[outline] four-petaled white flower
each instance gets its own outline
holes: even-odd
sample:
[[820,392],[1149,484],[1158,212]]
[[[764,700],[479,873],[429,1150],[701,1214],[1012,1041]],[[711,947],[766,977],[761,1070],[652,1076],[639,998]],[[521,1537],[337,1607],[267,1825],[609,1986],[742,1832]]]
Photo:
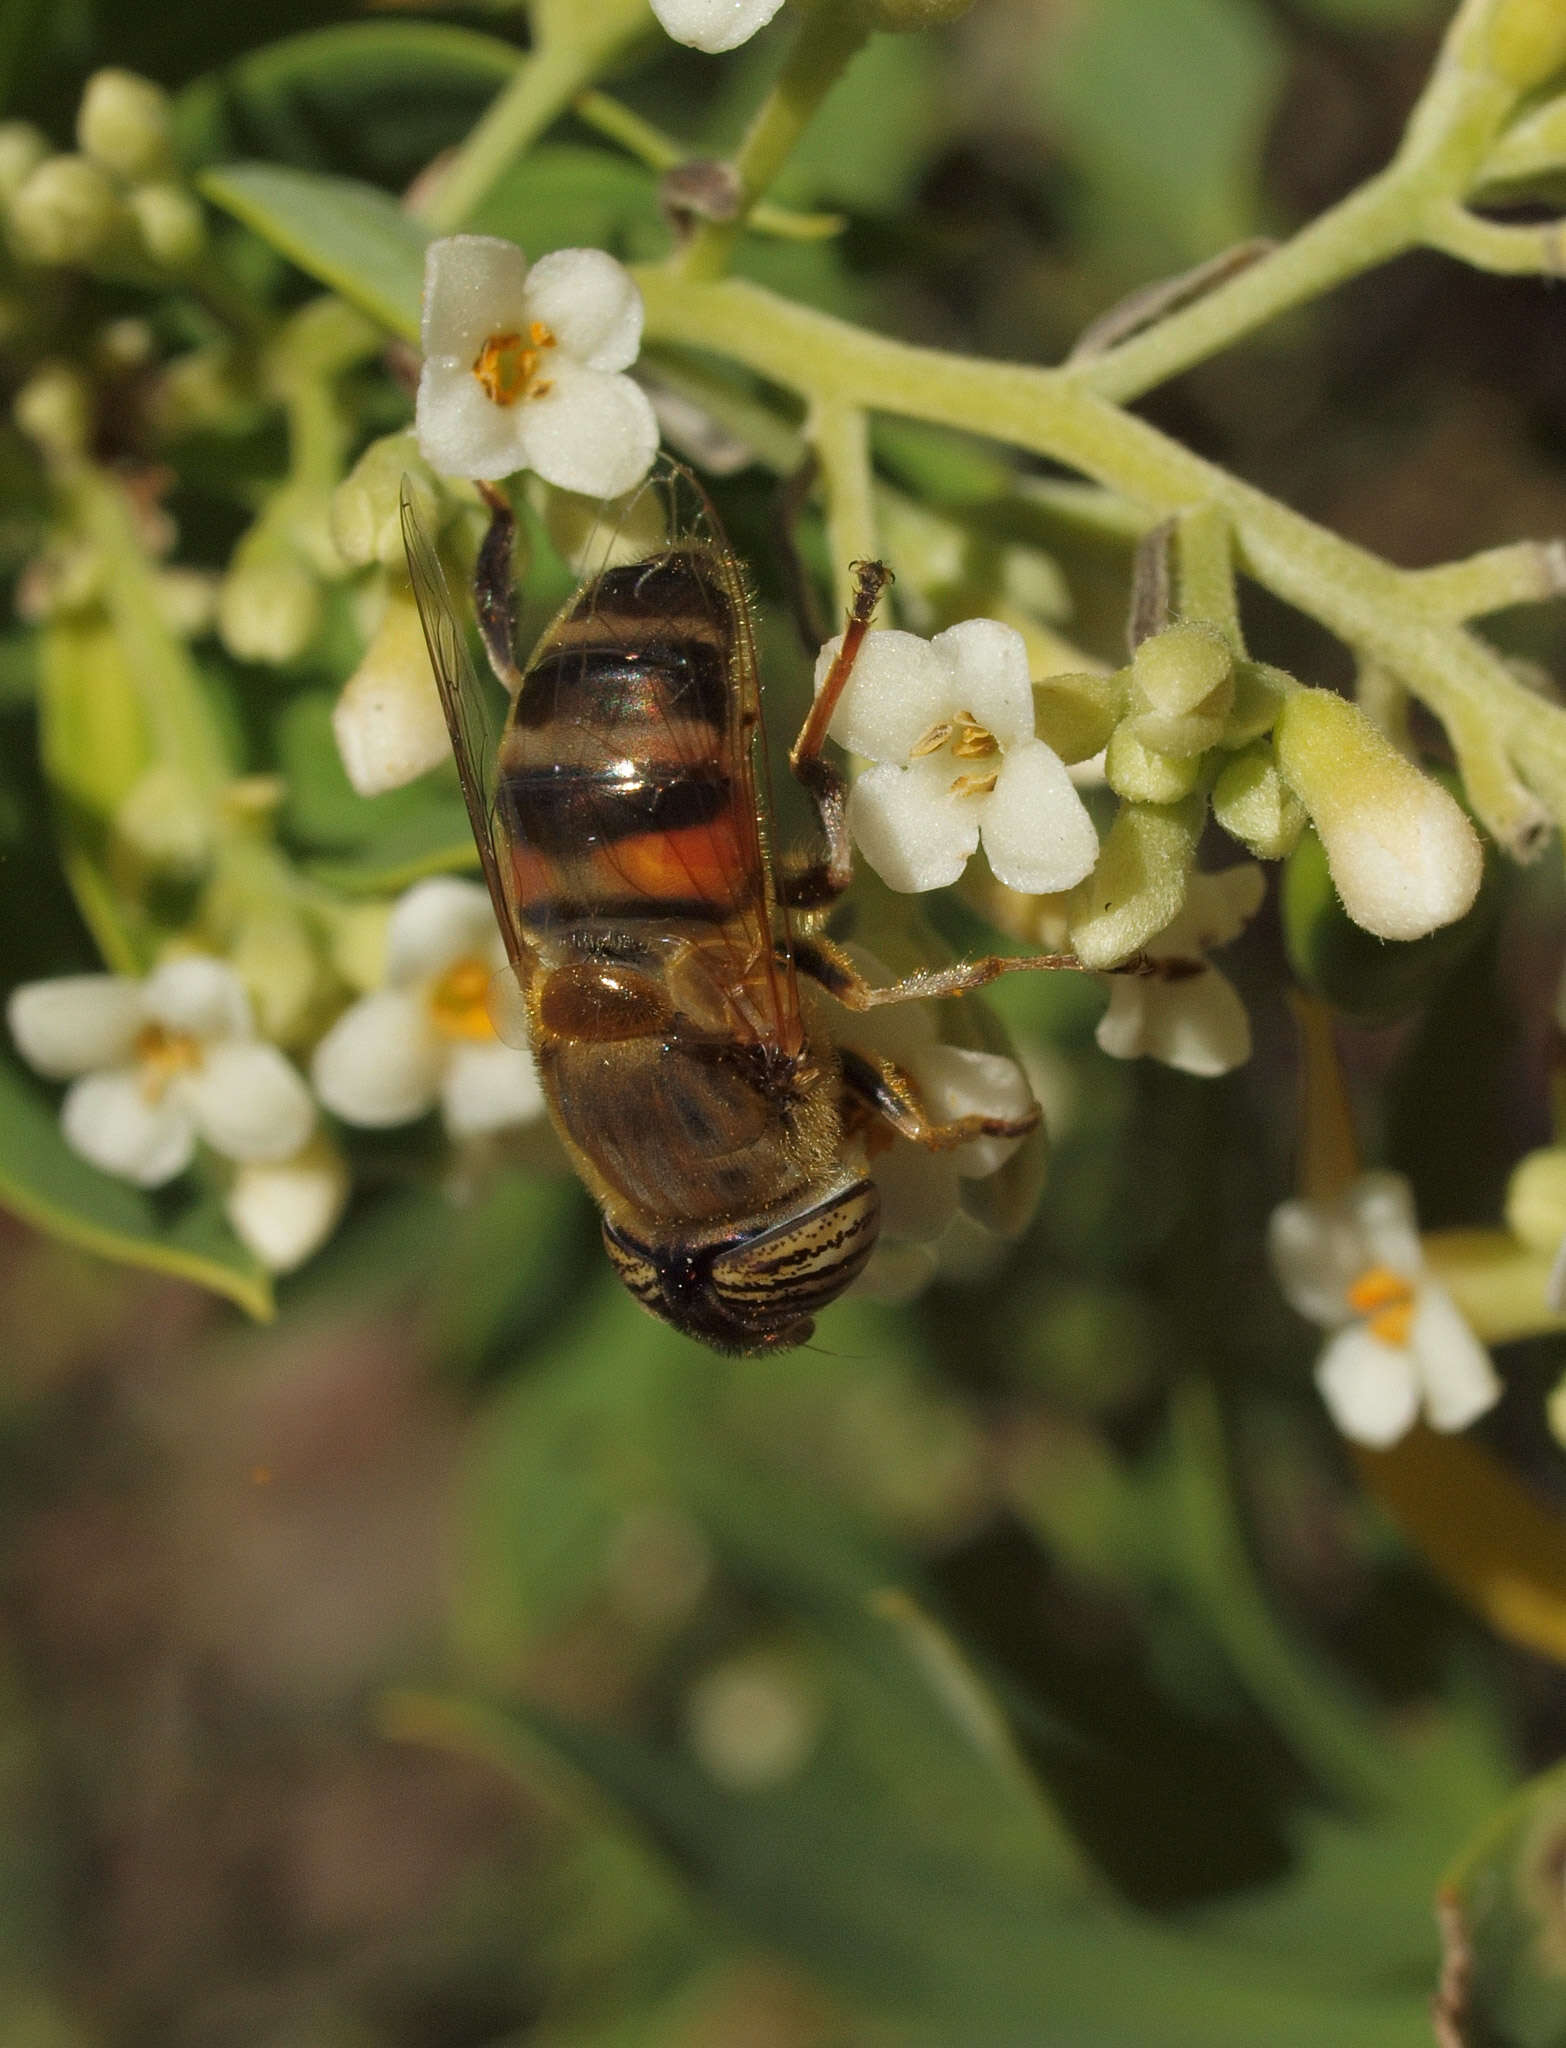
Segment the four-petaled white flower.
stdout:
[[204,954],[170,958],[143,981],[104,973],[22,984],[7,1004],[10,1031],[22,1055],[43,1075],[72,1082],[62,1104],[62,1127],[69,1145],[98,1168],[144,1187],[160,1187],[190,1164],[198,1140],[241,1164],[282,1162],[301,1150],[314,1128],[316,1107],[299,1073],[275,1046],[256,1038],[250,1003],[238,975],[226,963]]
[[671,38],[710,54],[724,52],[745,42],[777,14],[784,0],[651,0],[652,11]]
[[415,405],[418,446],[433,469],[447,475],[494,480],[528,467],[552,484],[593,497],[609,497],[627,491],[646,474],[658,446],[657,424],[647,395],[624,372],[638,355],[643,319],[641,296],[625,268],[600,249],[566,249],[545,256],[531,267],[515,244],[490,236],[460,235],[435,240],[427,249],[422,318],[423,366]]
[[1282,1290],[1299,1313],[1333,1332],[1316,1365],[1316,1384],[1342,1433],[1370,1447],[1385,1447],[1402,1437],[1422,1411],[1431,1428],[1460,1431],[1495,1403],[1502,1389],[1490,1359],[1446,1291],[1427,1276],[1410,1190],[1400,1175],[1373,1172],[1359,1177],[1336,1201],[1290,1200],[1274,1211],[1269,1228],[1269,1254]]
[[412,1122],[439,1104],[448,1134],[459,1139],[532,1121],[544,1111],[542,1094],[529,1052],[499,1040],[487,1006],[491,979],[504,965],[504,952],[487,892],[481,885],[449,876],[419,882],[398,900],[388,924],[386,985],[355,1002],[339,1017],[316,1049],[311,1072],[321,1102],[350,1125],[381,1128]]
[[1195,873],[1190,877],[1185,902],[1177,917],[1143,949],[1153,959],[1190,961],[1198,970],[1168,977],[1123,975],[1109,979],[1110,1002],[1096,1029],[1099,1048],[1117,1058],[1147,1056],[1183,1071],[1205,1077],[1218,1076],[1244,1063],[1251,1053],[1250,1019],[1233,985],[1204,959],[1208,948],[1232,942],[1259,908],[1265,893],[1265,878],[1259,866],[1246,862],[1215,873]]
[[328,1139],[319,1134],[295,1156],[274,1163],[252,1162],[238,1167],[224,1197],[225,1214],[239,1239],[266,1268],[275,1273],[291,1272],[308,1260],[331,1235],[347,1203],[350,1184],[346,1161]]
[[[1009,888],[1032,894],[1056,893],[1079,882],[1094,866],[1099,843],[1091,820],[1058,755],[1035,735],[1032,689],[1024,641],[1015,630],[996,620],[973,618],[928,639],[892,628],[867,633],[829,728],[839,744],[875,763],[854,781],[847,814],[852,835],[874,870],[896,891],[920,892],[954,883],[981,842],[996,877]],[[828,642],[817,662],[816,688],[820,690],[841,638]]]

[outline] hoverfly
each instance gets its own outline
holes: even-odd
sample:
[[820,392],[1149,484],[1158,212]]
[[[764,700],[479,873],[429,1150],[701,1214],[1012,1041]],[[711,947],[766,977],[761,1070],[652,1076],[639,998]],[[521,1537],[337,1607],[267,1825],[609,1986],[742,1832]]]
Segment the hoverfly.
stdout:
[[880,1201],[865,1156],[878,1123],[937,1150],[980,1136],[1024,1137],[1040,1117],[932,1119],[908,1076],[888,1061],[843,1043],[848,1010],[968,990],[1014,968],[1075,965],[1067,956],[980,959],[874,988],[818,929],[852,877],[843,778],[823,753],[824,735],[889,572],[863,563],[843,645],[789,758],[820,819],[826,857],[773,863],[758,798],[755,756],[761,717],[750,605],[742,573],[703,491],[689,471],[663,458],[627,521],[659,505],[665,539],[632,561],[613,560],[614,539],[519,671],[513,653],[512,512],[498,491],[485,490],[492,517],[475,572],[476,611],[487,658],[513,700],[497,741],[436,554],[403,487],[403,522],[409,567],[485,877],[523,1000],[529,1041],[556,1131],[602,1213],[605,1245],[617,1274],[642,1306],[716,1350],[751,1355],[804,1343],[817,1313],[861,1273],[877,1240]]

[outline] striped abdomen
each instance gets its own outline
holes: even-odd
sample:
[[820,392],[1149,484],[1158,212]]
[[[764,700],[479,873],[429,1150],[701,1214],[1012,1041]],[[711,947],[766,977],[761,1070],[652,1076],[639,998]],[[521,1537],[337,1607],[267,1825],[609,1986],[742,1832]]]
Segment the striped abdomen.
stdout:
[[536,943],[584,922],[646,922],[710,930],[739,915],[765,913],[766,883],[748,764],[747,711],[735,677],[736,608],[719,561],[699,548],[608,571],[591,584],[538,647],[514,706],[500,752],[496,798],[522,925]]

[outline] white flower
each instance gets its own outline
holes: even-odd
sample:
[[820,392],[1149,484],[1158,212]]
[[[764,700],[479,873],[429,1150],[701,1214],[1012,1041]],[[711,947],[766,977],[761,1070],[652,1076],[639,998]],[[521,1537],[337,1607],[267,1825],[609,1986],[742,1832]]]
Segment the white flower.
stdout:
[[570,249],[546,255],[530,269],[520,248],[498,237],[461,235],[435,240],[427,249],[422,322],[423,366],[415,405],[419,448],[433,469],[447,475],[493,480],[530,467],[551,484],[599,498],[627,491],[645,475],[656,451],[659,434],[650,401],[624,371],[638,355],[643,319],[641,296],[625,268],[599,249]]
[[224,1198],[225,1213],[238,1238],[269,1271],[285,1274],[303,1264],[330,1236],[346,1206],[350,1178],[342,1155],[320,1135],[290,1159],[274,1163],[251,1162],[238,1168]]
[[312,1078],[322,1103],[349,1124],[381,1129],[416,1120],[439,1103],[448,1134],[459,1139],[531,1121],[544,1111],[542,1094],[529,1052],[499,1041],[487,1007],[490,981],[504,966],[504,951],[487,893],[481,885],[449,876],[419,882],[399,899],[388,922],[386,984],[350,1006],[321,1040],[312,1063]]
[[1444,1289],[1426,1275],[1410,1190],[1400,1175],[1373,1173],[1362,1176],[1334,1201],[1291,1200],[1274,1211],[1269,1228],[1269,1251],[1275,1275],[1294,1309],[1333,1332],[1316,1365],[1316,1382],[1338,1428],[1355,1441],[1380,1448],[1399,1440],[1421,1412],[1435,1430],[1459,1431],[1492,1406],[1502,1391],[1489,1357]]
[[62,1129],[72,1148],[102,1170],[150,1188],[163,1185],[190,1164],[198,1138],[229,1159],[245,1163],[282,1161],[301,1150],[315,1125],[315,1106],[299,1073],[276,1047],[256,1038],[249,1000],[238,976],[228,964],[204,954],[171,958],[144,981],[109,975],[83,975],[22,985],[8,1002],[8,1024],[21,1054],[42,1074],[71,1081],[62,1106]]
[[[851,832],[872,867],[894,889],[911,893],[954,883],[981,841],[996,877],[1008,887],[1035,895],[1068,889],[1092,870],[1099,849],[1094,826],[1058,755],[1035,735],[1032,690],[1024,641],[1015,630],[995,620],[973,619],[953,626],[929,641],[895,628],[867,633],[829,729],[840,745],[875,762],[854,782],[847,811]],[[823,648],[815,673],[818,691],[841,642],[836,638]]]
[[651,0],[652,11],[671,38],[710,54],[724,52],[745,42],[777,14],[784,0]]
[[1095,1031],[1100,1049],[1117,1058],[1151,1057],[1179,1070],[1205,1077],[1220,1075],[1244,1063],[1251,1054],[1251,1034],[1247,1013],[1231,983],[1204,960],[1207,948],[1232,942],[1259,908],[1266,890],[1262,869],[1247,861],[1216,873],[1194,873],[1189,879],[1184,905],[1173,921],[1143,949],[1154,959],[1187,959],[1201,962],[1201,971],[1168,979],[1128,975],[1109,978],[1110,1001]]

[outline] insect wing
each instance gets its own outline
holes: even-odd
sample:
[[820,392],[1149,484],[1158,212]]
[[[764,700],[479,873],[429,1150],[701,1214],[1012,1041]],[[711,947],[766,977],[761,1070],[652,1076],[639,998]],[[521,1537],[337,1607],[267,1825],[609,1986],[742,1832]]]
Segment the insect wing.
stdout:
[[504,879],[504,848],[498,837],[492,797],[500,729],[490,697],[473,664],[437,553],[417,514],[406,479],[401,490],[401,520],[409,573],[456,761],[460,783],[483,873],[509,957],[519,976],[529,956]]

